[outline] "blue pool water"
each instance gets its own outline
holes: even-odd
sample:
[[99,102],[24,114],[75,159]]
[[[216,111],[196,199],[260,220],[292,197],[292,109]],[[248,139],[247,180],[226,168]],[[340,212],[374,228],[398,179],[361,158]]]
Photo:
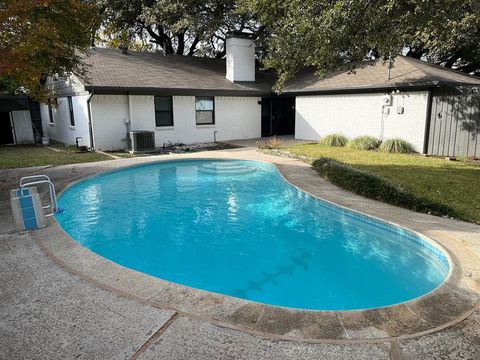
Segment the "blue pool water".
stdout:
[[419,297],[440,285],[449,273],[448,260],[442,252],[428,242],[406,231],[315,199],[287,183],[272,164],[249,161],[191,160],[149,164],[108,173],[77,183],[66,190],[59,199],[59,205],[66,211],[56,215],[57,221],[72,238],[96,253],[124,266],[167,280],[197,288],[273,305],[314,310],[364,309],[391,305]]

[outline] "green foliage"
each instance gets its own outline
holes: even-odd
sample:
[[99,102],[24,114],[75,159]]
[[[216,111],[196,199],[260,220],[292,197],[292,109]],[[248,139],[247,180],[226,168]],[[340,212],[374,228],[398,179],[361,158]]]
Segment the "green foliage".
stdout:
[[442,159],[411,154],[392,154],[375,151],[362,151],[346,148],[326,147],[315,144],[290,146],[287,150],[297,156],[311,158],[328,157],[349,165],[356,169],[381,177],[398,187],[405,189],[413,194],[418,198],[424,198],[431,202],[451,207],[455,211],[449,215],[463,220],[475,222],[480,224],[480,193],[476,187],[470,185],[477,183],[480,176],[480,162],[446,161]]
[[259,24],[249,12],[239,13],[237,10],[238,6],[236,0],[209,0],[205,1],[197,0],[99,0],[104,4],[105,12],[105,27],[109,29],[109,32],[116,31],[120,34],[128,32],[130,40],[138,38],[142,39],[148,38],[167,53],[183,55],[203,55],[221,57],[225,54],[224,44],[226,34],[231,31],[239,30],[257,33],[260,28]]
[[59,165],[90,162],[106,160],[111,160],[111,158],[102,154],[94,152],[78,152],[76,148],[72,147],[59,146],[60,151],[56,152],[46,148],[34,145],[11,145],[9,146],[0,146],[0,169],[18,168],[36,166],[55,165]]
[[10,95],[23,94],[22,90],[17,83],[7,76],[4,76],[0,77],[0,95]]
[[380,142],[377,138],[370,136],[359,136],[349,141],[346,146],[349,148],[359,150],[374,150],[378,148],[380,144]]
[[340,134],[332,134],[324,137],[320,140],[319,144],[323,146],[342,147],[346,145],[348,141],[348,139],[344,136]]
[[0,47],[2,54],[0,58],[0,76],[7,77],[21,88],[33,99],[45,102],[50,95],[47,88],[43,86],[47,78],[56,74],[67,74],[74,71],[82,75],[86,70],[82,61],[82,57],[90,45],[92,30],[98,26],[97,8],[85,0],[9,0],[0,2]]
[[266,67],[273,68],[279,72],[279,79],[276,89],[281,89],[284,83],[304,67],[312,66],[318,69],[318,73],[321,77],[331,71],[353,66],[367,59],[394,57],[406,48],[418,51],[417,57],[424,55],[433,61],[445,58],[454,53],[460,54],[463,62],[480,66],[480,42],[478,41],[480,28],[480,2],[476,0],[427,0],[423,1],[383,0],[364,1],[358,0],[336,0],[332,1],[312,0],[273,1],[269,0],[242,0],[244,10],[255,13],[260,22],[275,36],[270,39],[268,52],[265,63]]
[[404,140],[396,138],[394,139],[388,139],[383,141],[380,145],[378,149],[382,152],[389,153],[410,153],[414,152],[414,151],[412,147],[409,143]]
[[451,215],[455,212],[446,205],[436,203],[424,198],[419,198],[412,193],[393,184],[382,178],[354,168],[345,164],[329,158],[319,158],[313,162],[313,167],[320,175],[336,185],[365,197],[385,202],[394,205],[422,212],[428,212],[437,215]]

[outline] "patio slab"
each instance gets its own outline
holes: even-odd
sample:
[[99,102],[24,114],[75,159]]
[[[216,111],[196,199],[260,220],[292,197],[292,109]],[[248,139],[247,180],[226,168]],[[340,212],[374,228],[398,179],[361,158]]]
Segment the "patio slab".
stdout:
[[0,359],[65,359],[69,358],[84,359],[119,359],[128,357],[144,344],[146,340],[163,326],[176,312],[158,309],[133,301],[103,290],[82,281],[61,269],[41,252],[28,233],[20,234],[6,234],[0,235],[0,323]]
[[209,323],[183,317],[179,317],[163,334],[139,359],[146,360],[160,359],[179,360],[191,360],[235,359],[250,360],[256,359],[269,360],[285,360],[289,359],[302,360],[322,360],[327,359],[338,360],[342,359],[363,360],[389,359],[391,350],[390,343],[345,345],[339,344],[308,344],[283,341],[277,341],[222,328]]

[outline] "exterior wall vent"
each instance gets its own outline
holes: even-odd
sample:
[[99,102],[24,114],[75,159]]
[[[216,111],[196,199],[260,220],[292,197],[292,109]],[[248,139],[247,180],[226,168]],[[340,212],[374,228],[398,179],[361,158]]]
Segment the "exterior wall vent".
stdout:
[[130,151],[135,152],[150,151],[155,150],[155,135],[153,131],[130,131],[129,136],[130,134]]

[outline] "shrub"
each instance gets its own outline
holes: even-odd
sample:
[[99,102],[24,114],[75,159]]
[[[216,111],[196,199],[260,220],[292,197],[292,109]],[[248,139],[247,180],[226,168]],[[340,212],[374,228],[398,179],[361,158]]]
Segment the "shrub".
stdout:
[[417,211],[439,215],[454,214],[453,210],[447,206],[433,202],[429,200],[417,197],[408,191],[392,184],[388,181],[380,177],[354,168],[348,165],[329,158],[319,158],[313,162],[312,167],[322,176],[334,184],[359,195]]
[[359,136],[349,141],[346,146],[349,148],[359,150],[374,150],[378,148],[380,144],[380,142],[377,138],[370,136]]
[[379,151],[387,153],[410,153],[414,152],[413,147],[407,142],[401,139],[396,138],[394,139],[388,139],[382,142],[379,147]]
[[257,142],[256,144],[257,148],[262,149],[278,149],[280,148],[282,143],[280,139],[275,136],[272,136],[268,141],[264,142]]
[[320,140],[319,144],[325,146],[341,147],[345,146],[348,141],[348,139],[344,136],[340,134],[332,134],[324,137]]

